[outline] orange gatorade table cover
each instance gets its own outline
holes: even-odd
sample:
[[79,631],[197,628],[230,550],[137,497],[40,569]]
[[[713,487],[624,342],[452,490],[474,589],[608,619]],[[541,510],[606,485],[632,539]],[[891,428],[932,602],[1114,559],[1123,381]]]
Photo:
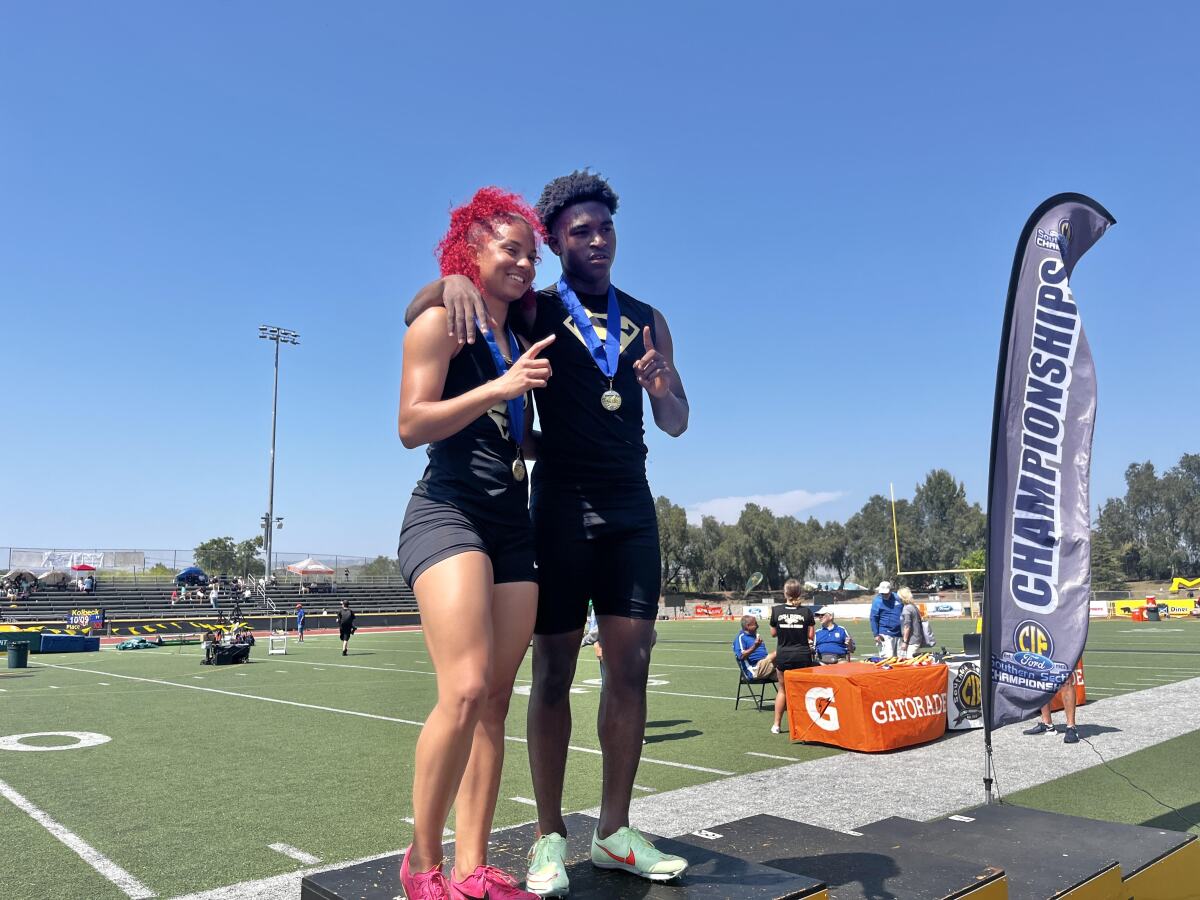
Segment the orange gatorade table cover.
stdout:
[[883,669],[868,663],[845,663],[835,665],[789,670],[784,673],[791,740],[830,744],[848,749],[869,752],[885,751],[927,742],[941,737],[946,731],[946,667],[942,664],[922,666],[901,666]]

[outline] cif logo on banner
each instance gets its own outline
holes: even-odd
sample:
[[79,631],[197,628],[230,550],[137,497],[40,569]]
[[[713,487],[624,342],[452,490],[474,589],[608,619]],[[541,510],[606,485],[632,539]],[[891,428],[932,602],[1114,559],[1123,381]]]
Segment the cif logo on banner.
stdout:
[[1046,230],[1039,227],[1036,231],[1035,244],[1041,249],[1057,251],[1061,253],[1066,251],[1070,240],[1070,221],[1065,219],[1060,222],[1057,230]]
[[834,690],[830,687],[812,687],[805,694],[805,707],[811,721],[823,730],[831,732],[839,730],[840,726],[838,712],[834,700]]
[[1014,603],[1020,609],[1044,615],[1055,611],[1059,602],[1057,586],[1060,555],[1063,443],[1067,431],[1065,418],[1069,398],[1074,358],[1081,332],[1079,314],[1067,282],[1067,271],[1061,259],[1047,256],[1038,266],[1037,308],[1028,358],[1021,410],[1021,466],[1016,482],[1009,532],[1011,575],[1008,587]]
[[957,714],[954,726],[960,725],[964,720],[971,721],[980,719],[982,715],[981,699],[982,695],[981,680],[978,667],[971,663],[964,663],[959,669],[952,686],[952,699]]
[[1025,620],[1016,626],[1014,637],[1015,651],[1012,658],[1020,667],[1042,672],[1052,671],[1056,666],[1052,658],[1054,647],[1052,636],[1041,624],[1032,620]]

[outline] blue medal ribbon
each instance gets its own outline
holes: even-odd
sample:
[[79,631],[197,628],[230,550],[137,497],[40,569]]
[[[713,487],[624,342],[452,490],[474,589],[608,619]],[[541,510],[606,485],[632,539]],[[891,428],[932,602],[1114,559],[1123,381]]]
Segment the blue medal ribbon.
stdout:
[[[510,433],[518,447],[523,443],[525,419],[524,415],[525,407],[525,394],[507,400],[507,410],[509,421]],[[502,377],[511,366],[505,360],[490,328],[484,335],[497,370],[498,376]],[[511,329],[506,329],[510,352],[515,360],[519,354],[520,348]]]
[[601,342],[586,310],[568,284],[564,275],[558,283],[558,293],[565,307],[570,314],[601,372],[611,381],[616,374],[620,353],[621,316],[615,289],[610,283],[607,298],[607,327],[605,340]]

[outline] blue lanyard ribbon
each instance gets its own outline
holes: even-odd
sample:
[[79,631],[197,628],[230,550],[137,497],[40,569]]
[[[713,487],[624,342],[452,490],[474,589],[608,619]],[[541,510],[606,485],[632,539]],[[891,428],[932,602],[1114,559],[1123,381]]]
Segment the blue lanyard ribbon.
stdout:
[[[523,443],[525,419],[525,396],[523,395],[507,400],[507,409],[509,421],[509,431],[515,442],[519,446]],[[499,348],[494,335],[490,329],[484,334],[499,376],[503,376],[510,368]],[[517,358],[520,348],[511,329],[506,329],[510,352],[514,360]]]
[[563,276],[558,283],[558,293],[565,307],[570,314],[601,372],[611,381],[617,370],[620,353],[621,316],[615,289],[611,284],[608,289],[607,306],[607,328],[605,340],[601,342],[588,314]]

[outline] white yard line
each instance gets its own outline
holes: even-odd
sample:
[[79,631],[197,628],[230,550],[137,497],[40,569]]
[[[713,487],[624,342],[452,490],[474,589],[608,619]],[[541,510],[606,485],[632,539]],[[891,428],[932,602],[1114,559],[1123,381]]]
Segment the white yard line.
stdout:
[[320,858],[284,843],[273,843],[267,846],[275,851],[291,858],[306,865],[315,865],[321,862]]
[[[177,683],[164,680],[112,673],[55,664],[41,663],[43,667],[67,670],[185,689],[326,712],[419,727],[423,726],[424,722],[352,710],[330,707],[207,687]],[[725,776],[735,773],[719,769],[678,762],[643,757],[640,762]],[[568,750],[601,756],[601,750],[569,744]],[[527,739],[514,736],[506,736],[506,741],[527,744]]]
[[0,794],[44,828],[54,837],[74,852],[98,873],[115,885],[130,898],[151,898],[159,896],[136,878],[37,807],[3,781],[0,781]]
[[[452,837],[454,834],[453,830],[444,827],[443,832],[443,837]],[[411,817],[402,817],[402,821],[403,821],[410,825],[415,826],[415,820]]]
[[797,758],[793,757],[756,752],[748,751],[744,755],[785,761],[788,762],[801,762]]
[[508,798],[509,800],[523,805],[536,807],[536,801],[532,800],[532,799],[519,796],[515,796]]

